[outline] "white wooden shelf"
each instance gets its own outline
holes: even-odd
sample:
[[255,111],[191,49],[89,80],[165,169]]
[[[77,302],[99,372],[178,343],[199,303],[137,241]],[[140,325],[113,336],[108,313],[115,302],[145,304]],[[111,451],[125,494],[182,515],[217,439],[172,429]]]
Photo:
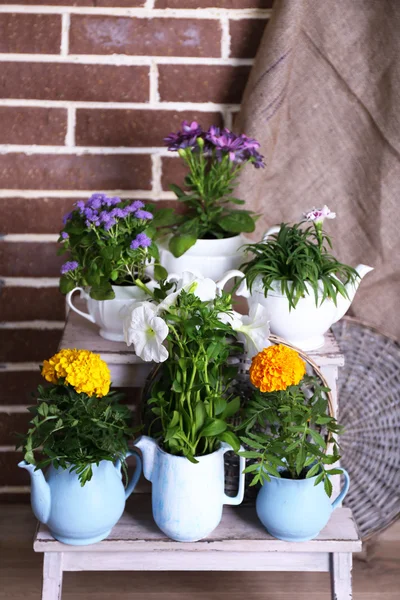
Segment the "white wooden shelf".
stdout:
[[152,519],[150,494],[136,494],[131,499],[124,514],[107,539],[91,546],[67,546],[55,540],[44,525],[40,525],[34,540],[34,550],[45,554],[43,600],[58,600],[61,596],[62,571],[135,571],[139,570],[160,571],[166,570],[177,571],[330,571],[332,575],[332,586],[335,600],[351,600],[351,577],[352,553],[361,551],[361,543],[350,508],[339,508],[334,511],[328,524],[316,539],[306,542],[287,542],[272,538],[260,524],[253,506],[225,507],[221,523],[207,539],[193,543],[183,543],[170,540],[159,530]]

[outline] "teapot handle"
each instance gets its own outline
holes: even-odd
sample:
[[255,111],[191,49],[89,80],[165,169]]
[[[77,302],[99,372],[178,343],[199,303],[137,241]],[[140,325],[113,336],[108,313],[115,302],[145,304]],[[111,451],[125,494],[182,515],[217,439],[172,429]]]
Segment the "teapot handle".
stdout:
[[[131,494],[133,492],[140,477],[142,469],[142,461],[140,455],[136,450],[132,450],[127,452],[125,458],[132,456],[136,456],[136,464],[134,473],[131,480],[127,486],[125,490],[125,499],[127,499]],[[120,474],[121,472],[121,462],[118,458],[115,464],[115,467]]]
[[344,469],[340,467],[345,480],[344,485],[342,489],[337,497],[332,503],[332,510],[334,510],[343,500],[347,494],[350,486],[350,477],[347,471]]
[[[245,457],[239,456],[239,481],[238,492],[235,497],[231,497],[224,493],[224,504],[229,505],[239,505],[243,501],[245,488],[245,474],[244,472],[246,461]],[[228,443],[224,442],[220,445],[222,446],[223,455],[229,451],[233,451],[233,448]],[[240,450],[241,451],[245,450],[241,445]]]
[[76,308],[72,302],[72,296],[76,291],[80,291],[84,293],[85,295],[85,290],[81,287],[75,287],[73,290],[68,293],[66,297],[66,301],[69,307],[78,314],[80,315],[91,322],[94,323],[96,322],[94,317],[88,313],[86,313]]
[[243,272],[237,269],[233,269],[235,270],[230,270],[225,273],[221,279],[216,282],[217,287],[219,291],[222,291],[229,280],[234,278],[239,277],[243,280],[245,276]]
[[268,237],[275,233],[279,232],[280,230],[280,226],[276,225],[277,226],[273,226],[270,228],[263,234],[262,239],[263,242],[267,241]]

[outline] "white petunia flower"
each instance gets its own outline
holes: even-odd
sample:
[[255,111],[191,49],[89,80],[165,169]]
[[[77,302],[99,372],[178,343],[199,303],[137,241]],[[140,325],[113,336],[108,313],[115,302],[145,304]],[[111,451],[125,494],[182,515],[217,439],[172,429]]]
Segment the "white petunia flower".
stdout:
[[251,358],[270,345],[269,339],[270,333],[268,311],[263,305],[256,303],[250,307],[249,315],[242,315],[233,310],[231,314],[223,314],[219,315],[220,322],[229,323],[234,331],[238,333],[238,339],[244,343],[246,352],[249,358]]
[[332,219],[336,218],[336,213],[330,211],[330,210],[326,204],[322,209],[318,209],[314,208],[308,212],[303,214],[306,221],[318,223],[323,223],[324,219]]
[[[176,303],[178,297],[183,290],[196,296],[202,301],[210,301],[215,299],[217,294],[217,285],[212,279],[203,277],[199,275],[196,275],[186,270],[177,281],[176,286],[176,290],[168,295],[158,306],[158,311],[167,310]],[[175,276],[170,276],[171,281]]]
[[124,319],[124,328],[125,340],[128,346],[133,344],[136,355],[146,362],[153,361],[157,363],[164,362],[168,357],[168,352],[163,343],[167,336],[169,331],[167,324],[162,318],[156,315],[157,307],[153,304],[149,302],[135,303],[135,305]]

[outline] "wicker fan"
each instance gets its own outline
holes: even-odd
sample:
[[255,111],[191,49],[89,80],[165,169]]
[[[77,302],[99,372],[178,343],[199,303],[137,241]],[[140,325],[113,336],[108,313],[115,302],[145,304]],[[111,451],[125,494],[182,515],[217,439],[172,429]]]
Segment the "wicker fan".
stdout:
[[339,370],[339,421],[345,428],[345,432],[340,439],[342,459],[341,463],[349,472],[351,479],[350,490],[344,502],[352,510],[363,539],[367,538],[390,525],[400,515],[400,346],[393,340],[383,335],[376,330],[354,319],[346,318],[332,327],[339,345],[345,356],[345,366]]

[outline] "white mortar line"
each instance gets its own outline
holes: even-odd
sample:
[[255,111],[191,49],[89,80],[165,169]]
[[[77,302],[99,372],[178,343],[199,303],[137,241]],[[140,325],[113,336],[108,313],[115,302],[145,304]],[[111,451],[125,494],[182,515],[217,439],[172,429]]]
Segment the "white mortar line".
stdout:
[[145,9],[148,10],[153,10],[154,8],[155,0],[146,0],[144,6]]
[[38,372],[41,365],[41,363],[37,362],[20,362],[16,363],[0,363],[0,374],[3,372],[12,372],[33,371]]
[[[58,199],[68,198],[75,199],[83,199],[88,196],[99,191],[98,189],[86,190],[28,190],[6,189],[0,189],[0,203],[2,199],[16,198],[33,199],[51,198]],[[101,190],[104,192],[121,198],[150,200],[154,200],[152,190]],[[175,195],[171,192],[164,190],[158,199],[167,200],[174,199]]]
[[219,19],[223,16],[236,20],[252,18],[255,19],[265,19],[270,17],[272,13],[272,9],[228,9],[221,8],[189,9],[153,9],[150,4],[143,8],[122,8],[63,6],[41,6],[15,5],[9,4],[0,7],[0,13],[49,14],[101,15],[108,16],[123,16],[141,18],[155,18],[197,19],[201,20],[208,19]]
[[150,66],[149,77],[149,97],[150,103],[160,103],[160,98],[158,84],[159,76],[158,67],[155,61],[152,61]]
[[75,147],[75,140],[76,118],[76,108],[73,106],[68,106],[67,111],[67,129],[65,139],[65,145],[68,147]]
[[65,326],[65,322],[61,321],[54,321],[35,320],[31,321],[11,322],[0,322],[0,330],[24,330],[28,329],[41,330],[62,330]]
[[1,486],[0,489],[0,494],[25,494],[30,493],[30,486]]
[[[8,287],[16,287],[39,288],[54,288],[59,286],[59,278],[57,277],[50,278],[40,277],[35,278],[27,277],[2,277],[0,274],[0,285]],[[1,371],[2,365],[0,365],[0,373]]]
[[24,413],[27,411],[28,405],[0,405],[0,413]]
[[173,111],[182,112],[190,110],[202,112],[212,111],[211,112],[229,109],[236,109],[240,108],[240,104],[222,104],[210,102],[199,103],[191,102],[159,102],[151,103],[107,102],[96,102],[76,101],[54,100],[18,99],[0,99],[0,106],[27,107],[61,108],[92,109],[107,109],[111,110],[118,109],[124,110],[128,109],[137,110]]
[[221,31],[221,59],[228,59],[230,55],[230,47],[231,43],[229,25],[229,19],[225,16],[223,16],[220,21]]
[[162,185],[161,181],[162,173],[162,163],[160,154],[152,154],[152,170],[153,192],[154,198],[160,198],[162,194]]
[[169,156],[168,149],[163,147],[127,147],[77,146],[54,146],[7,144],[0,144],[0,154],[19,153],[23,153],[29,155],[45,154],[62,155],[66,154],[71,155],[83,155],[87,154],[94,155],[151,155],[156,152],[161,155],[165,156]]
[[47,63],[82,64],[122,66],[151,66],[152,64],[169,65],[180,65],[239,66],[251,66],[255,59],[223,58],[199,57],[163,56],[154,56],[156,57],[134,55],[130,56],[122,54],[100,55],[88,55],[80,54],[76,55],[70,54],[66,55],[52,54],[30,54],[8,53],[0,53],[0,62]]
[[16,450],[15,445],[0,445],[0,453],[9,452],[20,452],[23,450]]
[[69,49],[69,41],[70,19],[70,13],[63,13],[62,16],[61,31],[61,35],[60,54],[65,56],[68,55]]
[[35,234],[23,233],[21,234],[7,234],[3,235],[0,239],[0,244],[3,242],[14,242],[18,243],[23,242],[56,242],[59,236],[56,234]]

